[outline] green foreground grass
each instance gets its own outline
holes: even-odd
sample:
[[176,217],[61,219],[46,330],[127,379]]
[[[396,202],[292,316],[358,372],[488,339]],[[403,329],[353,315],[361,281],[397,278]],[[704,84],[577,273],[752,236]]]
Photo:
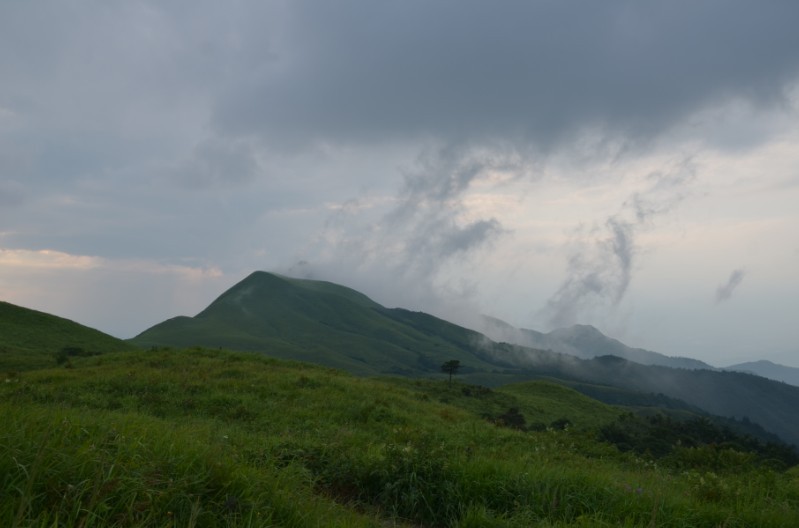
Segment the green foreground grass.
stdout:
[[[334,370],[265,358],[259,355],[195,349],[123,353],[75,359],[73,367],[23,372],[0,384],[0,525],[13,527],[182,526],[343,526],[572,527],[583,526],[676,527],[799,526],[799,473],[796,469],[780,472],[731,456],[727,465],[704,466],[700,456],[691,467],[657,463],[598,441],[595,428],[616,418],[618,411],[546,382],[491,390],[437,380],[358,379]],[[532,424],[567,419],[572,427],[523,432],[489,422],[513,406]]]

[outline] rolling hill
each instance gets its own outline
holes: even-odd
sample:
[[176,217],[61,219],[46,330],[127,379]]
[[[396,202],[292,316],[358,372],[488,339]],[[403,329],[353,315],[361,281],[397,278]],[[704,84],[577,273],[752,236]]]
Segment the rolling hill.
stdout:
[[[799,477],[796,450],[738,434],[689,405],[649,391],[659,380],[695,391],[676,369],[643,366],[612,356],[584,359],[489,341],[481,335],[422,313],[385,309],[356,292],[336,285],[256,274],[231,289],[195,318],[178,318],[172,337],[190,342],[197,337],[183,334],[188,319],[198,335],[258,344],[282,343],[284,355],[304,350],[295,332],[327,332],[341,341],[319,348],[331,362],[348,363],[347,343],[392,367],[401,363],[387,339],[400,339],[432,356],[437,347],[459,355],[469,365],[448,384],[435,364],[413,363],[414,376],[354,376],[337,369],[268,357],[272,347],[252,353],[195,347],[176,349],[150,342],[124,352],[125,343],[64,319],[12,306],[2,306],[2,345],[21,352],[22,369],[0,385],[0,523],[4,526],[128,526],[138,528],[161,526],[410,527],[414,526],[515,527],[540,525],[569,527],[602,526],[795,526],[799,521]],[[728,374],[743,387],[762,379],[761,392],[791,402],[792,392],[774,393],[769,381],[746,374]],[[83,350],[58,367],[53,360],[53,348]],[[645,415],[598,401],[612,398],[623,405],[647,406]],[[719,388],[718,372],[693,370],[713,376],[693,382]],[[463,381],[483,378],[503,385],[492,388]]]
[[0,369],[7,371],[24,370],[54,365],[56,354],[63,351],[67,355],[91,355],[113,351],[134,350],[131,344],[75,322],[49,314],[0,301]]
[[[799,388],[747,374],[693,368],[689,369],[640,364],[612,355],[599,355],[590,359],[492,341],[481,334],[423,313],[383,307],[356,291],[329,282],[294,279],[264,272],[255,272],[225,292],[195,317],[175,317],[138,334],[131,342],[142,347],[165,346],[198,346],[262,352],[271,356],[309,362],[346,370],[359,375],[398,375],[416,377],[440,376],[440,366],[446,361],[457,358],[463,366],[460,376],[464,381],[491,386],[544,378],[559,380],[596,398],[612,395],[610,403],[675,407],[674,399],[686,402],[685,409],[694,409],[747,423],[754,422],[788,442],[799,446]],[[588,335],[591,339],[576,339],[587,347],[592,342],[609,344],[614,351],[621,344],[615,340],[597,339],[598,331],[582,328],[578,335]]]

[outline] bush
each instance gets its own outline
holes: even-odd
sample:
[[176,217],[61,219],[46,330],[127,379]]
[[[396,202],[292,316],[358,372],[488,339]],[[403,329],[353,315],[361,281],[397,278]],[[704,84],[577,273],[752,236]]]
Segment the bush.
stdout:
[[523,430],[525,426],[526,421],[523,415],[519,412],[518,408],[513,407],[508,409],[508,411],[498,417],[496,421],[497,424],[514,429]]

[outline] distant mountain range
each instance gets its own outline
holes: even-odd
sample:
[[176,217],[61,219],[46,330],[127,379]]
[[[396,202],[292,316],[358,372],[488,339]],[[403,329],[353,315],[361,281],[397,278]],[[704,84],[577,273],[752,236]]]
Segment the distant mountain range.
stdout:
[[790,384],[795,386],[799,386],[799,368],[790,367],[773,363],[765,360],[749,362],[733,365],[725,368],[725,370],[749,373]]
[[[496,330],[487,332],[501,343],[477,332],[423,313],[383,307],[357,291],[327,282],[295,279],[257,271],[229,289],[195,317],[177,317],[158,324],[129,341],[139,347],[166,346],[197,346],[259,351],[278,357],[306,361],[343,369],[362,375],[441,376],[440,365],[455,358],[463,365],[460,376],[466,381],[493,386],[536,378],[558,379],[597,399],[614,403],[638,401],[647,406],[680,407],[737,419],[747,424],[753,422],[799,446],[799,388],[746,373],[712,370],[703,362],[682,358],[670,358],[654,352],[629,347],[589,326],[577,326],[544,334],[528,330],[517,330],[498,320],[491,320]],[[499,331],[518,335],[511,340]]]
[[554,330],[548,333],[543,333],[528,329],[518,329],[501,320],[490,317],[484,317],[479,330],[495,341],[511,343],[527,347],[548,350],[587,359],[607,355],[611,355],[646,365],[654,365],[690,369],[714,369],[711,365],[698,360],[681,357],[672,357],[640,348],[632,348],[617,340],[605,335],[591,325],[575,325]]

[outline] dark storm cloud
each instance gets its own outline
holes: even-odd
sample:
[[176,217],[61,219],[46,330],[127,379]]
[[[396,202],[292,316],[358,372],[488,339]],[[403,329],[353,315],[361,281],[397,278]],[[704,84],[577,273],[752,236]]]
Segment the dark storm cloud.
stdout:
[[715,296],[716,303],[720,303],[729,300],[734,292],[741,283],[745,277],[746,271],[742,269],[734,269],[731,273],[726,283],[719,286],[716,291]]
[[699,109],[732,98],[744,98],[757,105],[781,102],[785,85],[796,80],[799,64],[798,4],[794,2],[691,1],[665,2],[526,2],[430,1],[413,0],[404,2],[330,2],[302,1],[288,2],[284,28],[274,31],[269,60],[224,94],[216,108],[215,125],[228,134],[263,134],[271,143],[302,145],[315,141],[358,142],[432,136],[455,141],[499,137],[519,139],[546,147],[593,126],[606,133],[644,140]]

